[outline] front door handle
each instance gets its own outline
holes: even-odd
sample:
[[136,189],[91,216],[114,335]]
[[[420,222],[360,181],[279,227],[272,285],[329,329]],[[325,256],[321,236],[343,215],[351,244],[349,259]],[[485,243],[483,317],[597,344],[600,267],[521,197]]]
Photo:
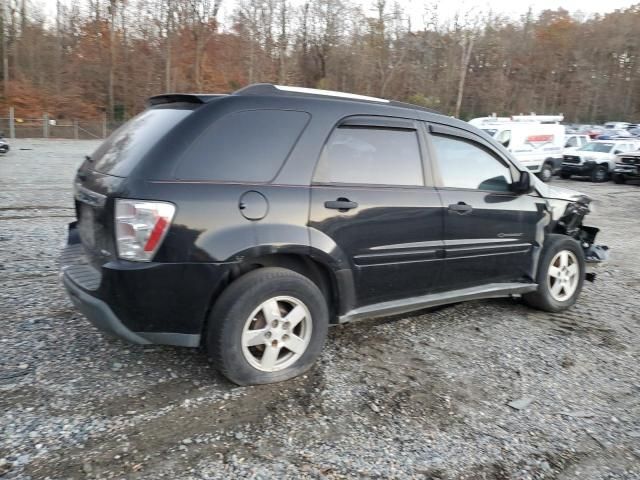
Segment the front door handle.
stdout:
[[358,202],[353,202],[345,198],[341,197],[334,201],[325,201],[324,206],[328,209],[335,209],[344,212],[358,207]]
[[456,204],[451,204],[448,206],[448,210],[459,214],[462,215],[470,213],[473,209],[473,207],[463,202],[459,202]]

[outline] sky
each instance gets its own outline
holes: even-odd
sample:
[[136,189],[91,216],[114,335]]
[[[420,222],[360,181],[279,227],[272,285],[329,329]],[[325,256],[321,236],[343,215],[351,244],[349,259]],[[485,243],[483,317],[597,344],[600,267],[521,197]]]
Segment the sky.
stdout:
[[[463,12],[470,9],[480,12],[486,12],[490,11],[511,18],[517,19],[531,7],[534,13],[549,9],[554,10],[562,7],[572,13],[581,13],[588,16],[598,13],[605,13],[624,8],[640,3],[640,0],[490,0],[398,0],[411,17],[412,23],[416,28],[423,24],[425,5],[437,5],[441,20],[449,19],[457,12]],[[346,0],[355,1],[363,5],[371,5],[374,0]],[[394,0],[388,0],[387,2],[390,6]]]
[[[490,10],[513,18],[517,18],[531,7],[535,13],[547,9],[564,8],[572,13],[579,12],[588,15],[596,13],[604,13],[627,7],[640,2],[640,0],[490,0],[398,0],[398,3],[404,7],[411,17],[414,25],[421,24],[425,5],[430,4],[437,4],[442,19],[449,18],[456,12],[471,9],[485,12]],[[29,0],[32,2],[43,6],[48,16],[54,16],[56,7],[56,0]],[[237,0],[222,0],[223,11],[227,14],[231,13],[233,6]],[[359,3],[365,6],[373,4],[373,0],[345,0]],[[302,4],[304,0],[290,0],[294,5]],[[388,0],[388,4],[392,5],[394,0]]]

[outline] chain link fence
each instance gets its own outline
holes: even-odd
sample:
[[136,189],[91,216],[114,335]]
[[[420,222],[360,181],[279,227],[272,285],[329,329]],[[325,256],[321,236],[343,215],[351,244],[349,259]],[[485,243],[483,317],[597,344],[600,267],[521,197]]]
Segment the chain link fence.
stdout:
[[76,139],[86,140],[106,138],[110,133],[122,124],[107,122],[106,119],[92,120],[61,120],[51,119],[45,114],[40,118],[23,118],[15,115],[10,111],[8,117],[0,117],[0,133],[7,138],[43,138]]

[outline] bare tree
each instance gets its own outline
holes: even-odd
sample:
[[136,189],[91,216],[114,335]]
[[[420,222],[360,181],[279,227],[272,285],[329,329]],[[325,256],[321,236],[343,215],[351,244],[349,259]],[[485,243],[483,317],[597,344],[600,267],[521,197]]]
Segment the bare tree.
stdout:
[[479,29],[480,17],[472,10],[468,10],[461,19],[459,15],[454,16],[454,23],[453,32],[459,43],[461,56],[459,70],[460,70],[459,77],[454,115],[456,117],[460,116],[466,80],[474,45],[476,38],[479,34]]

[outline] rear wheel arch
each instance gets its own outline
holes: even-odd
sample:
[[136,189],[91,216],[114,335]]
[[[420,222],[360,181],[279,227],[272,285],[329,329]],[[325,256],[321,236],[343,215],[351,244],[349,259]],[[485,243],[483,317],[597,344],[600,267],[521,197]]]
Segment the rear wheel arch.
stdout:
[[332,322],[337,321],[339,306],[340,302],[338,284],[336,276],[330,267],[308,256],[297,254],[277,253],[247,258],[232,267],[222,287],[213,293],[209,311],[213,306],[217,298],[232,283],[253,270],[270,267],[278,267],[293,271],[306,277],[316,284],[326,298],[327,304]]

